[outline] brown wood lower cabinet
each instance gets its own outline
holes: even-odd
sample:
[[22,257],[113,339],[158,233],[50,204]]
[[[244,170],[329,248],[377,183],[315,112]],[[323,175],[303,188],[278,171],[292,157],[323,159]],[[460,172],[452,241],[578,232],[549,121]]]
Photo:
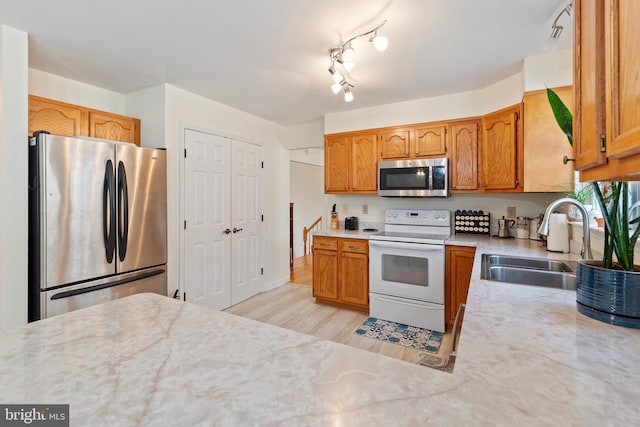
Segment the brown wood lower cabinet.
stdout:
[[466,303],[476,249],[475,247],[457,246],[451,246],[447,245],[445,248],[445,323],[450,327],[453,325],[459,306]]
[[317,302],[336,304],[367,311],[369,304],[369,269],[368,244],[367,240],[338,238],[323,236],[313,236],[313,294]]

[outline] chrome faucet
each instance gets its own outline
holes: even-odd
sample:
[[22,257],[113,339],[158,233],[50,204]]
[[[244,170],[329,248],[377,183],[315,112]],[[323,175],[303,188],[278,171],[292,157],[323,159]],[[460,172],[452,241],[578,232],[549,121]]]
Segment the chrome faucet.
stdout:
[[549,233],[549,220],[552,212],[559,206],[566,203],[575,205],[581,213],[583,218],[583,247],[581,253],[582,259],[593,259],[591,248],[590,239],[589,216],[587,211],[583,204],[573,199],[567,198],[561,198],[551,203],[546,210],[542,221],[537,231],[539,235],[547,237]]

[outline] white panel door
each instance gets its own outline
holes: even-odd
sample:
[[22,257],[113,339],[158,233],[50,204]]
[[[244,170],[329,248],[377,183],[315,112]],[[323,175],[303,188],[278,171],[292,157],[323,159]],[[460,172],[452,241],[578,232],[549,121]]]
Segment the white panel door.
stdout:
[[229,229],[231,222],[231,162],[231,140],[223,137],[185,129],[185,140],[186,156],[184,165],[185,191],[185,216],[186,224],[185,237],[184,284],[185,300],[216,309],[223,309],[231,306],[230,273],[231,235]]
[[262,147],[233,139],[232,148],[232,246],[231,289],[232,305],[259,293],[263,290],[262,271],[262,252],[263,227],[262,216],[263,210],[262,187]]

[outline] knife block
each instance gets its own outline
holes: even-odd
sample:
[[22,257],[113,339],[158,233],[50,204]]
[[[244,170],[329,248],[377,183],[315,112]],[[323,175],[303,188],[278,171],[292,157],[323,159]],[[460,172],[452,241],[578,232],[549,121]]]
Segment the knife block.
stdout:
[[337,230],[339,229],[339,225],[338,212],[331,212],[331,230]]

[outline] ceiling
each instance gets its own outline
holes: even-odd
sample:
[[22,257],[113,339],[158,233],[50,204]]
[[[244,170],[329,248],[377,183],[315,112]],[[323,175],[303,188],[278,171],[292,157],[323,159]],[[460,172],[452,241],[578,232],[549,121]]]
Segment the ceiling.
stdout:
[[[29,63],[30,67],[125,94],[163,83],[168,83],[241,110],[283,125],[295,125],[318,119],[325,114],[482,88],[521,71],[523,58],[543,53],[542,46],[550,35],[552,22],[569,0],[226,0],[111,0],[107,2],[80,0],[0,0],[0,23],[29,32]],[[386,52],[377,52],[363,37],[354,43],[357,65],[349,75],[355,85],[353,102],[345,103],[342,95],[331,93],[328,49],[355,35],[372,29],[386,19],[388,23],[379,31],[390,40]],[[560,48],[570,48],[572,43],[571,19],[564,14],[559,22],[565,26]]]

